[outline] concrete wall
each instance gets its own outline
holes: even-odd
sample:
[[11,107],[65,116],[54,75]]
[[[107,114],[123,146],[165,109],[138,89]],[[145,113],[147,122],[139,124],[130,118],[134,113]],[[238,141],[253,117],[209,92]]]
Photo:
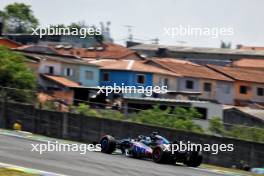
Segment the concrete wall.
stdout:
[[[137,124],[129,122],[106,119],[102,118],[86,117],[74,114],[56,112],[34,109],[33,106],[17,104],[9,104],[6,108],[9,110],[5,112],[7,119],[7,128],[11,128],[13,123],[17,120],[21,121],[23,125],[23,130],[53,137],[85,142],[99,141],[100,137],[106,134],[110,134],[118,138],[136,137],[141,134],[146,135],[150,134],[153,131],[158,131],[161,135],[166,136],[170,141],[179,140],[191,141],[193,142],[203,144],[234,144],[234,152],[221,152],[215,155],[205,152],[203,153],[204,159],[204,163],[208,163],[217,165],[230,167],[239,164],[242,160],[249,164],[252,167],[263,167],[264,159],[264,151],[263,153],[264,144],[244,141],[228,138],[223,138],[183,131],[173,129],[150,126],[150,125]],[[2,114],[3,108],[2,104],[0,104],[0,114]]]
[[197,119],[196,118],[195,123],[199,125],[204,129],[207,130],[209,126],[209,120],[215,117],[217,117],[221,119],[223,118],[223,108],[221,104],[217,104],[209,102],[193,102],[191,103],[192,107],[198,108],[202,108],[206,109],[207,114],[206,115],[206,119]]

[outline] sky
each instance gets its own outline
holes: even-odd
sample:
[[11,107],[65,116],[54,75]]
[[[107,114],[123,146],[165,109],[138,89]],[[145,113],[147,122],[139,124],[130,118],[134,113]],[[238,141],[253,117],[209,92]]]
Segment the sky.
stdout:
[[[221,40],[228,42],[232,42],[232,47],[235,48],[237,44],[257,46],[264,46],[264,13],[263,9],[264,5],[264,0],[71,0],[1,0],[0,7],[1,10],[8,4],[16,2],[22,2],[32,6],[34,14],[39,20],[40,24],[44,27],[53,24],[69,24],[73,22],[83,21],[90,25],[99,25],[100,22],[111,21],[110,32],[116,43],[123,44],[128,35],[127,25],[133,26],[132,33],[135,41],[146,43],[150,43],[151,39],[158,38],[160,44],[173,45],[195,46],[204,47],[219,47]],[[233,28],[233,35],[225,36],[220,36],[216,38],[207,35],[199,36],[195,35],[187,36],[186,35],[173,37],[166,35],[164,28],[171,28],[181,26],[185,27],[189,26],[203,28]]]

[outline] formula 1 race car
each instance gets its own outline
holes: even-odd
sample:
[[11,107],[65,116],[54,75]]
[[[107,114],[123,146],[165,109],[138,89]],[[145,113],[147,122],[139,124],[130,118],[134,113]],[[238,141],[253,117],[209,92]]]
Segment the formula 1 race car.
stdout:
[[174,144],[177,142],[171,143],[165,138],[157,134],[157,132],[152,132],[150,136],[145,136],[141,135],[134,139],[129,139],[131,138],[126,139],[116,140],[113,136],[107,135],[103,136],[100,141],[101,147],[101,152],[111,154],[117,149],[121,150],[122,154],[135,158],[140,158],[151,159],[155,162],[158,163],[175,164],[176,162],[180,162],[190,167],[198,167],[202,162],[203,158],[200,149],[198,149],[195,151],[182,151],[172,152],[171,147],[173,146],[170,144]]

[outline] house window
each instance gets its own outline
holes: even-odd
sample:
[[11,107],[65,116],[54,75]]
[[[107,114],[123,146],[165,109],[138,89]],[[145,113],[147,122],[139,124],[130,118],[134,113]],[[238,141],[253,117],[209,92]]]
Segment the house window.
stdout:
[[209,92],[211,92],[212,87],[211,83],[204,83],[204,91]]
[[240,94],[247,94],[248,88],[247,86],[240,86]]
[[109,74],[110,73],[104,72],[103,75],[103,81],[110,81]]
[[49,74],[53,75],[54,73],[54,67],[52,66],[46,66],[46,73]]
[[139,74],[137,76],[137,83],[140,84],[144,84],[145,82],[145,75]]
[[93,72],[91,71],[85,71],[85,78],[88,80],[93,80]]
[[160,86],[167,86],[167,89],[169,89],[169,79],[167,78],[160,78]]
[[260,96],[264,96],[264,88],[257,88],[257,95]]
[[74,70],[70,68],[65,68],[64,71],[64,75],[67,76],[73,76],[74,72]]
[[186,88],[189,89],[193,89],[193,85],[194,87],[193,83],[194,84],[192,80],[186,80]]

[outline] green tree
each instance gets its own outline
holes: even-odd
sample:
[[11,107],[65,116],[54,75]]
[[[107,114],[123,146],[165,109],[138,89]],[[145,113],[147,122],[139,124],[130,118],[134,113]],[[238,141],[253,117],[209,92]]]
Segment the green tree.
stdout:
[[33,15],[33,11],[31,10],[31,6],[23,3],[14,3],[6,6],[3,11],[0,12],[0,16],[4,17],[5,21],[5,31],[11,33],[27,33],[32,31],[31,28],[35,28],[37,27],[39,23],[37,18]]
[[221,119],[217,117],[210,119],[209,122],[209,129],[208,127],[209,132],[215,135],[221,135],[221,136],[225,135],[225,131],[224,126]]
[[[35,95],[31,92],[34,91],[36,87],[36,81],[35,76],[32,71],[28,68],[24,62],[25,58],[21,55],[10,50],[4,47],[0,46],[0,85],[4,87],[9,87],[16,88],[18,89],[7,89],[1,88],[1,92],[2,96],[6,96],[11,99],[18,101],[31,101],[33,96]],[[25,89],[26,90],[21,90],[21,89]]]
[[101,110],[99,111],[102,117],[112,119],[121,120],[125,120],[125,118],[124,114],[116,110]]
[[143,123],[151,124],[160,126],[174,128],[178,129],[191,131],[198,132],[202,133],[203,131],[201,127],[193,122],[193,118],[198,118],[201,116],[197,111],[195,108],[185,109],[186,108],[176,107],[174,111],[173,112],[171,108],[167,108],[166,110],[161,110],[158,106],[154,106],[153,109],[143,110],[136,114],[132,117],[132,120],[136,122]]
[[76,108],[76,112],[79,114],[87,116],[97,117],[101,117],[101,116],[97,111],[90,108],[90,106],[84,103],[80,103]]
[[231,137],[237,138],[243,140],[247,140],[256,142],[260,142],[264,143],[264,128],[256,127],[247,127],[243,125],[234,125],[231,129],[227,134],[230,138]]

